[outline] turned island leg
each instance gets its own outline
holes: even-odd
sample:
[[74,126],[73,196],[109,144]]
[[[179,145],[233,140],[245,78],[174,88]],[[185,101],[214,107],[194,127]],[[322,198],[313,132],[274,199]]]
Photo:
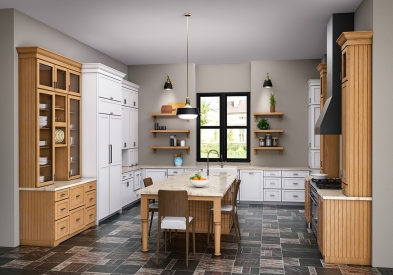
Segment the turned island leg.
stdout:
[[149,201],[145,195],[141,195],[141,214],[140,214],[142,225],[142,252],[148,252],[148,227]]
[[220,197],[216,197],[213,202],[214,211],[213,215],[214,229],[215,249],[214,255],[216,256],[220,256],[221,255],[220,250],[221,229],[221,199]]

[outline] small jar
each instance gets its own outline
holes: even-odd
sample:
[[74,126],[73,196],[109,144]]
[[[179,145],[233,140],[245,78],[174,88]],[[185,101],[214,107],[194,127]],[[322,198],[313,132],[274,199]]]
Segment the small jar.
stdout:
[[172,135],[170,135],[170,146],[174,146],[174,136]]
[[264,147],[265,145],[265,137],[260,137],[259,140],[259,145],[260,147]]
[[273,141],[272,140],[273,147],[278,147],[278,137],[273,137],[272,139]]
[[265,146],[270,147],[272,146],[272,139],[271,134],[266,134],[266,137]]

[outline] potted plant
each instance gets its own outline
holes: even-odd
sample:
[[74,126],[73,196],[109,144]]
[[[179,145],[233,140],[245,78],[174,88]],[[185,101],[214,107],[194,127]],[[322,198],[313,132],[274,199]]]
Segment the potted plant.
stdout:
[[258,122],[257,126],[259,129],[264,130],[270,129],[270,126],[268,122],[267,123],[267,119],[263,118]]
[[270,93],[270,112],[275,112],[275,108],[276,102],[274,94]]

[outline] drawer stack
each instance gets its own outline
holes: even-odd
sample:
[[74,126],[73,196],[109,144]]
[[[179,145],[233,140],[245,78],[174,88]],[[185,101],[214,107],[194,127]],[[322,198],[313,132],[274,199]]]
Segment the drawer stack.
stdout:
[[24,245],[47,246],[52,247],[57,245],[67,239],[94,225],[96,220],[96,181],[89,182],[66,188],[56,191],[22,190],[20,192],[20,244]]

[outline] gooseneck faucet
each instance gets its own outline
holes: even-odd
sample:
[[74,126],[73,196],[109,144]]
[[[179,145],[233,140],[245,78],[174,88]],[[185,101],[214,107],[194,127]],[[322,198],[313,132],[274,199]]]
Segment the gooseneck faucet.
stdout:
[[208,151],[207,156],[207,176],[209,176],[209,155],[211,152],[215,152],[217,155],[218,157],[219,155],[219,154],[217,150],[213,149],[212,149]]

